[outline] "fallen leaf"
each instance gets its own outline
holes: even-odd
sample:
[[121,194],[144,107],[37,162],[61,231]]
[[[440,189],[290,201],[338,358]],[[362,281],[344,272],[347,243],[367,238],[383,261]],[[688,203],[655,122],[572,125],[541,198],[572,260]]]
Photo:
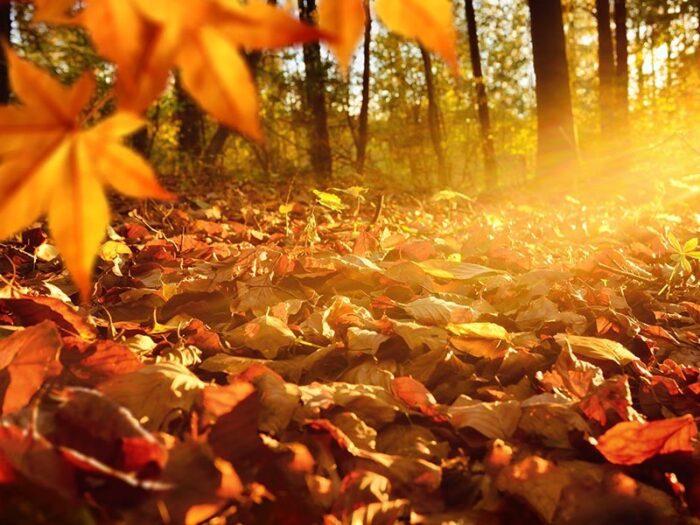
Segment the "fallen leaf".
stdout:
[[481,402],[469,399],[460,398],[447,410],[451,423],[456,428],[462,428],[469,427],[492,439],[509,439],[517,428],[521,415],[520,403],[512,401]]
[[600,361],[612,361],[622,366],[629,364],[635,361],[639,361],[639,358],[619,343],[608,339],[591,337],[569,335],[565,334],[558,334],[555,338],[558,344],[563,347],[569,344],[574,354],[582,357]]
[[241,326],[232,331],[227,334],[228,341],[235,345],[248,348],[259,351],[266,359],[275,359],[281,350],[294,344],[296,340],[295,335],[284,322],[275,317],[265,315]]
[[44,322],[16,333],[0,342],[0,378],[4,372],[8,377],[8,383],[2,399],[2,414],[8,414],[22,409],[41,388],[47,376],[56,376],[60,371],[60,364],[58,358],[62,343],[60,336],[54,324],[49,321]]
[[205,384],[186,368],[176,363],[165,362],[147,366],[138,371],[114,377],[98,387],[104,394],[115,402],[128,409],[144,427],[152,431],[164,429],[172,420],[183,417],[191,410],[198,399]]
[[692,452],[694,448],[694,441],[698,433],[696,424],[692,416],[686,415],[681,417],[648,422],[621,422],[610,429],[597,440],[596,447],[610,463],[622,465],[633,465],[641,463],[659,454],[667,454],[675,452]]

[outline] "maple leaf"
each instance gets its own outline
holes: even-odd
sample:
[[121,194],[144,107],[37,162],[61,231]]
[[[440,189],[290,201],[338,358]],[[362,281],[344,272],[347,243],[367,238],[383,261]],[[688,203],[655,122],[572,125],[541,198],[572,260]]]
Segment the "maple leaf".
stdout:
[[117,66],[117,74],[114,89],[119,108],[142,113],[166,87],[175,54],[175,47],[169,34],[163,25],[146,17],[139,8],[135,0],[90,0],[83,11],[73,20],[89,30],[91,38],[98,52]]
[[338,59],[341,69],[345,74],[349,66],[352,56],[359,40],[363,33],[367,19],[365,7],[365,0],[323,0],[318,6],[319,27],[331,34],[336,36],[336,41],[330,42],[329,46]]
[[[159,74],[170,69],[173,65],[179,68],[183,85],[200,106],[219,121],[253,139],[262,140],[263,136],[258,113],[258,94],[253,77],[241,52],[242,49],[253,50],[272,49],[319,39],[323,36],[319,30],[303,23],[284,10],[258,2],[242,5],[221,0],[198,0],[194,2],[173,2],[164,0],[92,0],[113,5],[115,14],[122,13],[123,19],[112,31],[120,38],[112,38],[107,35],[99,36],[97,43],[100,52],[114,61],[121,70],[133,78],[155,69]],[[157,45],[143,48],[141,53],[128,51],[132,39],[124,37],[122,31],[130,25],[127,20],[134,15],[133,9],[121,6],[121,2],[131,4],[144,18],[157,26],[158,33],[152,41]],[[146,56],[150,65],[145,71],[133,66],[139,63],[132,58],[150,49],[151,54]],[[85,22],[96,35],[103,29],[96,23]],[[139,36],[132,30],[127,30],[135,39]],[[101,15],[101,21],[110,18]]]
[[633,421],[618,423],[599,438],[596,447],[610,463],[625,465],[633,465],[638,464],[659,454],[667,454],[675,452],[693,452],[693,442],[698,433],[696,424],[691,414],[681,417],[655,421],[646,423]]
[[90,129],[83,129],[82,111],[91,99],[94,89],[94,79],[86,73],[71,87],[63,86],[47,73],[8,50],[11,82],[14,92],[25,105],[0,108],[0,155],[4,156],[0,169],[0,238],[6,238],[27,227],[44,213],[48,211],[49,226],[66,266],[85,301],[89,298],[92,266],[109,221],[109,208],[103,189],[105,183],[128,196],[168,199],[173,196],[159,185],[153,171],[144,160],[122,144],[120,140],[142,126],[142,120],[131,112],[118,112]]
[[453,23],[453,16],[452,3],[448,0],[433,0],[429,3],[421,0],[377,0],[375,6],[376,13],[388,29],[405,37],[416,39],[428,49],[441,55],[447,62],[455,74],[458,72],[457,45],[457,35]]

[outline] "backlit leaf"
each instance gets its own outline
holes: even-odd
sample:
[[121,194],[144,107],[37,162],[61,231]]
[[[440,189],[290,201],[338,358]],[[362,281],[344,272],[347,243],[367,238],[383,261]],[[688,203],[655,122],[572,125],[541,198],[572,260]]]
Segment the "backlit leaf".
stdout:
[[366,17],[364,4],[366,0],[322,0],[319,4],[318,10],[319,16],[319,27],[328,33],[335,36],[335,41],[329,42],[330,47],[337,57],[343,71],[347,70],[358,42],[363,33],[366,21]]
[[377,0],[375,6],[377,14],[384,24],[391,30],[405,37],[416,39],[429,49],[441,55],[455,72],[458,70],[456,46],[457,38],[453,22],[452,3],[448,0],[432,0],[428,2],[421,0]]
[[[25,106],[0,108],[0,153],[5,154],[5,161],[0,168],[0,237],[5,238],[28,226],[44,212],[48,212],[50,227],[67,268],[71,273],[85,301],[89,297],[92,265],[109,221],[109,210],[102,188],[102,184],[110,184],[134,196],[160,198],[171,198],[170,194],[159,186],[151,169],[145,163],[133,160],[136,156],[119,143],[123,136],[132,133],[143,124],[138,117],[119,112],[92,129],[82,130],[81,111],[91,96],[94,84],[90,76],[84,76],[70,88],[63,86],[43,71],[9,52],[10,71],[13,88]],[[114,173],[121,165],[131,168]]]
[[39,390],[47,376],[56,373],[60,368],[58,361],[58,355],[62,345],[58,331],[53,323],[46,321],[38,325],[25,329],[0,342],[0,372],[5,370],[9,376],[9,384],[5,390],[0,413],[7,414],[19,410],[24,407]]
[[698,433],[697,426],[691,414],[681,417],[655,421],[645,423],[636,421],[618,423],[598,439],[596,447],[610,463],[625,465],[633,465],[641,463],[659,454],[667,454],[675,452],[692,452],[694,448],[694,442]]
[[574,354],[591,359],[603,361],[612,361],[622,366],[640,359],[619,343],[608,339],[600,338],[560,334],[554,337],[558,343],[563,346],[569,343]]

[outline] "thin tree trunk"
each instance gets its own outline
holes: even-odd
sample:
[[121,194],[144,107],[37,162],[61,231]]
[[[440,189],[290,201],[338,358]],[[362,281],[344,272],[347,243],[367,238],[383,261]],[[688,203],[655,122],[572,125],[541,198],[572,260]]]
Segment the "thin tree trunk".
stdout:
[[[9,71],[7,59],[4,46],[0,48],[0,105],[5,105],[9,103],[11,90],[9,78]],[[8,1],[7,3],[0,4],[0,39],[4,44],[9,45],[11,33],[11,5]]]
[[[695,30],[698,36],[700,37],[700,0],[694,0],[694,4],[696,12],[696,16],[697,20]],[[700,51],[699,53],[696,46],[696,50],[695,54],[699,57],[700,57]]]
[[422,46],[420,46],[421,55],[423,61],[428,101],[428,121],[430,134],[438,165],[438,185],[445,187],[449,185],[449,175],[447,171],[446,159],[443,149],[441,128],[440,127],[440,112],[435,90],[435,84],[432,66],[432,60],[428,51]]
[[598,57],[600,117],[601,130],[605,138],[610,138],[614,129],[616,108],[615,84],[616,82],[615,63],[611,25],[610,6],[609,0],[596,0],[596,15],[598,39]]
[[465,0],[466,17],[472,69],[475,82],[476,101],[480,125],[482,149],[484,160],[486,184],[489,189],[495,188],[498,183],[498,176],[494,144],[491,128],[491,123],[487,92],[482,68],[477,24],[473,0]]
[[[311,116],[309,131],[309,153],[312,167],[319,182],[329,180],[332,176],[332,159],[325,92],[326,88],[326,72],[322,61],[320,45],[317,41],[303,45],[303,55],[306,75],[305,84],[305,94],[307,109]],[[313,23],[316,11],[316,0],[299,0],[300,18],[307,23]]]
[[646,86],[645,76],[643,67],[644,63],[644,59],[645,37],[642,31],[642,23],[638,22],[636,33],[637,51],[635,60],[637,73],[637,92],[638,90],[636,106],[637,106],[638,110],[643,110],[646,93],[645,84]]
[[628,59],[629,53],[628,48],[627,23],[627,7],[626,0],[614,0],[614,11],[615,29],[616,51],[617,100],[618,110],[620,117],[620,123],[623,127],[628,125],[629,117],[629,86]]
[[178,74],[175,79],[175,90],[177,102],[177,109],[176,114],[180,124],[178,136],[178,144],[181,151],[189,156],[193,159],[199,159],[202,152],[203,142],[202,132],[203,128],[203,113],[192,99],[183,88]]
[[364,174],[366,159],[366,153],[368,141],[369,101],[370,93],[371,69],[371,50],[372,28],[372,21],[369,6],[369,0],[366,0],[365,5],[366,17],[367,21],[365,29],[363,52],[362,102],[359,117],[359,124],[357,146],[357,159],[356,164],[357,170],[360,175]]
[[531,30],[535,73],[538,127],[537,172],[540,177],[551,178],[558,176],[566,177],[578,171],[578,155],[574,126],[572,104],[561,1],[557,0],[528,0],[531,18]]

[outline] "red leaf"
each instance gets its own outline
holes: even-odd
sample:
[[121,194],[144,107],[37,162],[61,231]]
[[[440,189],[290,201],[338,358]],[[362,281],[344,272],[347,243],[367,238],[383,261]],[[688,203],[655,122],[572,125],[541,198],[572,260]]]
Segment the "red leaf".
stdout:
[[693,448],[693,441],[696,437],[698,432],[693,416],[686,415],[682,417],[644,423],[638,422],[625,422],[617,424],[600,437],[596,446],[609,462],[622,465],[632,465],[641,463],[659,454],[666,454],[676,452],[691,452]]
[[135,474],[140,478],[149,478],[161,470],[165,463],[167,454],[164,448],[151,434],[147,432],[129,412],[95,390],[76,388],[67,388],[53,395],[60,403],[42,410],[42,418],[36,430],[54,445],[63,449],[64,457],[73,458],[84,456],[92,466],[99,462],[98,470],[106,469],[124,474]]
[[89,339],[95,338],[96,333],[94,327],[87,323],[83,317],[71,306],[55,298],[42,296],[32,297],[25,297],[0,299],[0,311],[9,315],[17,326],[32,326],[47,320],[54,322],[63,332]]
[[2,402],[2,413],[6,414],[19,410],[25,406],[41,387],[46,377],[52,375],[56,375],[60,370],[58,355],[62,345],[61,339],[55,325],[51,322],[47,321],[35,326],[16,333],[0,343],[0,370],[6,369],[9,374],[9,384],[6,388]]
[[437,403],[432,393],[422,384],[418,381],[410,377],[400,377],[394,379],[391,384],[393,394],[410,408],[415,409],[437,421],[447,421],[446,417],[440,413],[436,407]]
[[144,366],[135,354],[125,346],[116,342],[108,340],[100,340],[93,342],[88,342],[76,337],[64,338],[65,346],[61,353],[61,363],[80,379],[94,385],[104,381],[116,375],[133,372],[140,369]]

